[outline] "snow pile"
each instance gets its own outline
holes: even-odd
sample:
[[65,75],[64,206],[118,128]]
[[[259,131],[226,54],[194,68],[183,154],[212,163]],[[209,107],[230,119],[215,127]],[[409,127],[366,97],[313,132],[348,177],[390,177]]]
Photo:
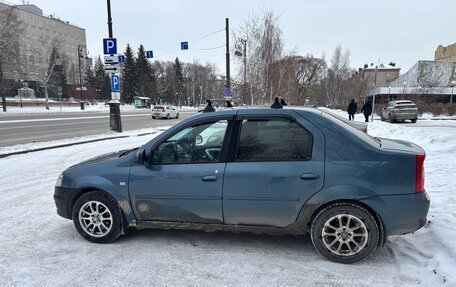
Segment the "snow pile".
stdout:
[[[60,109],[60,106],[50,106],[48,111],[44,106],[29,107],[27,106],[22,108],[19,106],[7,106],[7,113],[0,112],[0,116],[7,114],[26,114],[49,113],[69,113],[105,112],[109,112],[109,105],[105,105],[104,103],[99,103],[94,105],[86,105],[84,110],[80,110],[80,106],[62,106]],[[134,110],[143,111],[147,111],[150,109],[137,109],[132,105],[121,105],[120,108],[121,112],[124,111],[130,111]],[[185,112],[195,112],[199,109],[193,107],[183,106],[177,109],[180,111]]]
[[[81,238],[74,228],[72,222],[59,217],[54,210],[53,189],[57,177],[64,169],[85,159],[105,153],[141,145],[156,135],[135,136],[7,157],[0,160],[0,262],[0,286],[88,285],[107,286],[131,285],[200,286],[282,286],[286,285],[317,286],[456,286],[456,240],[456,187],[456,179],[453,175],[456,165],[456,130],[453,125],[441,127],[393,124],[375,121],[369,124],[369,134],[376,136],[410,140],[422,146],[426,151],[426,188],[432,199],[429,215],[430,224],[413,234],[390,237],[385,247],[379,249],[366,261],[352,265],[345,265],[329,262],[317,254],[312,245],[309,237],[274,236],[243,234],[146,230],[133,232],[108,245],[92,244]],[[361,121],[364,116],[357,114],[356,120]]]

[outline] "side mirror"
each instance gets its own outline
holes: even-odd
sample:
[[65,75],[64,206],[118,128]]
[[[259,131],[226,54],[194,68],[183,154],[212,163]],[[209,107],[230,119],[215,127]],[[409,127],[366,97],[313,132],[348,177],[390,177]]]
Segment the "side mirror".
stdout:
[[195,140],[195,144],[198,145],[203,143],[203,139],[201,135],[197,135]]
[[146,160],[146,153],[145,149],[141,148],[136,153],[134,158],[134,162],[140,164],[144,164]]

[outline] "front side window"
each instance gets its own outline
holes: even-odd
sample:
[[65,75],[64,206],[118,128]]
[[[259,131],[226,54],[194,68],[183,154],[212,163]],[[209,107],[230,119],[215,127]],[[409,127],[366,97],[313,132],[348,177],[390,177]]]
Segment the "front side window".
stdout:
[[223,144],[228,123],[229,122],[225,120],[208,123],[185,128],[175,134],[159,145],[153,152],[153,163],[160,164],[199,163],[218,162]]
[[236,157],[238,161],[285,161],[310,160],[312,152],[313,138],[312,134],[307,130],[288,118],[275,118],[264,120],[249,119],[242,122],[238,148]]

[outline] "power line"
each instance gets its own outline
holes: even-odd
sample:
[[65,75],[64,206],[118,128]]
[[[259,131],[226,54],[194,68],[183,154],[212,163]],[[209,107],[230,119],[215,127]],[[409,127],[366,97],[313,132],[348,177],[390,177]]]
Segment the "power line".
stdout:
[[193,48],[190,50],[213,50],[223,48],[227,45],[224,44],[223,45],[215,47],[209,48]]
[[[215,31],[205,35],[201,36],[187,42],[195,42],[204,39],[213,35],[219,33],[223,31],[225,31],[225,29],[222,29]],[[160,51],[169,49],[174,47],[177,45],[173,44],[175,45],[171,45],[164,47],[156,49],[154,50],[156,51]]]

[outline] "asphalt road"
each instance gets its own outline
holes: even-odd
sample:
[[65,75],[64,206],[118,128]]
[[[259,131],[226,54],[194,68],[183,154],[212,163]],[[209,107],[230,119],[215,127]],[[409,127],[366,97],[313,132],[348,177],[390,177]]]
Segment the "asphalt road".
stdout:
[[[105,133],[110,131],[109,124],[109,116],[108,112],[88,112],[84,113],[43,114],[11,115],[0,117],[0,146],[9,146],[11,145],[54,140]],[[165,119],[152,119],[149,111],[121,111],[123,132],[124,131],[163,126],[171,126],[190,116],[194,112],[180,112],[180,118],[167,120]]]

